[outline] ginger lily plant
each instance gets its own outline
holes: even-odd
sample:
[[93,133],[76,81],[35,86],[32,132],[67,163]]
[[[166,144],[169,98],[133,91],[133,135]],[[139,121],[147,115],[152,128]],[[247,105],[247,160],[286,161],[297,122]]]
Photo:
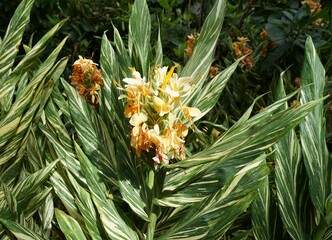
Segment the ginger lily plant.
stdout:
[[[206,82],[224,17],[226,1],[217,0],[205,22],[187,64],[183,67],[163,66],[163,56],[160,35],[154,46],[150,45],[151,25],[146,0],[135,0],[129,24],[128,48],[115,28],[111,43],[105,33],[102,38],[100,65],[82,57],[75,62],[70,80],[74,87],[61,77],[67,58],[56,62],[56,57],[64,42],[41,64],[38,58],[50,38],[63,23],[59,24],[34,46],[26,47],[26,56],[14,67],[15,55],[10,55],[22,37],[21,25],[26,26],[33,0],[23,0],[13,18],[7,34],[0,43],[0,106],[0,236],[4,239],[131,239],[243,239],[248,238],[267,239],[290,236],[294,239],[328,239],[331,225],[330,167],[324,138],[323,103],[324,71],[310,38],[307,39],[302,89],[288,96],[284,94],[282,78],[275,92],[275,102],[252,117],[252,107],[232,126],[211,143],[207,143],[201,152],[187,147],[190,142],[189,134],[204,143],[208,136],[198,128],[198,123],[216,104],[222,91],[242,58]],[[301,97],[301,106],[288,108],[287,102],[298,93]],[[271,161],[276,163],[275,169],[271,168]]]

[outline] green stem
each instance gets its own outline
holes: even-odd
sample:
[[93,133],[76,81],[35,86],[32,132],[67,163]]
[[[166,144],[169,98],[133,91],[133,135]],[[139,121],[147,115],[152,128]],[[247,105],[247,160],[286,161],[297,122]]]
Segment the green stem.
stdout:
[[154,235],[156,224],[157,218],[156,214],[152,212],[149,217],[150,221],[150,223],[148,225],[147,234],[147,238],[145,239],[149,240],[153,240],[154,239]]

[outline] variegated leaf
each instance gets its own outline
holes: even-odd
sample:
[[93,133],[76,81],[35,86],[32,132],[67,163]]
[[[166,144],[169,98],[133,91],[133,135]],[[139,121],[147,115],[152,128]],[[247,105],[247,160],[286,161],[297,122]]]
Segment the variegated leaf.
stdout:
[[21,42],[24,31],[26,27],[30,20],[30,14],[34,1],[35,0],[23,0],[17,8],[9,24],[5,35],[0,43],[0,57],[1,55],[0,64],[0,86],[4,83],[3,75],[13,66],[16,55],[19,50],[19,46]]
[[224,17],[225,13],[226,1],[224,0],[217,0],[215,4],[209,14],[206,18],[202,27],[201,33],[193,52],[193,53],[188,62],[184,67],[180,74],[181,77],[185,77],[190,76],[192,79],[191,84],[195,86],[194,92],[188,95],[181,100],[185,106],[195,99],[201,91],[202,87],[209,72],[211,64],[213,60],[215,52],[215,48],[221,31]]
[[[309,177],[309,188],[311,200],[321,215],[325,216],[325,211],[324,206],[326,199],[330,192],[330,184],[331,164],[329,164],[329,158],[325,138],[325,125],[323,103],[319,103],[312,112],[308,114],[304,120],[300,125],[300,134],[305,166]],[[301,75],[301,103],[305,104],[309,102],[323,97],[323,94],[325,82],[325,70],[318,56],[313,43],[311,37],[308,37],[305,46],[305,56],[304,63]]]
[[25,227],[14,221],[9,220],[1,218],[0,219],[0,223],[4,225],[17,239],[22,240],[43,240],[43,238],[34,232]]
[[[310,234],[310,227],[305,223],[306,215],[306,204],[308,200],[307,193],[307,177],[304,173],[304,169],[303,162],[301,158],[301,151],[298,139],[295,130],[292,130],[284,136],[278,143],[274,145],[275,151],[274,158],[275,156],[275,179],[279,210],[285,227],[290,235],[294,239],[306,239]],[[286,94],[285,94],[283,82],[285,73],[283,72],[281,75],[279,83],[275,91],[275,95],[277,99],[283,98]],[[287,103],[284,104],[283,110],[287,108]]]
[[140,66],[142,74],[147,77],[149,73],[149,64],[150,44],[151,26],[151,22],[149,10],[147,5],[146,0],[136,0],[132,8],[132,12],[129,21],[129,44],[132,44],[132,48],[129,48],[130,54],[132,58],[136,57],[139,59],[139,63],[135,66]]
[[107,198],[108,193],[105,185],[102,180],[98,174],[97,170],[86,156],[79,146],[75,143],[75,147],[77,154],[79,161],[80,159],[81,166],[86,178],[89,189],[92,193],[92,198],[95,205],[98,210],[98,212],[104,227],[110,238],[122,240],[127,239],[131,240],[138,239],[137,233],[131,229],[123,219],[119,213],[112,200]]
[[85,240],[86,238],[78,222],[73,218],[68,215],[62,211],[58,209],[55,209],[55,215],[60,227],[62,231],[65,235],[67,240]]
[[248,207],[255,196],[257,190],[269,172],[269,170],[265,163],[265,155],[263,155],[249,163],[243,168],[239,170],[221,190],[199,203],[193,204],[183,216],[166,232],[161,235],[158,239],[200,239],[204,238],[209,239],[220,239],[236,218],[240,214]]

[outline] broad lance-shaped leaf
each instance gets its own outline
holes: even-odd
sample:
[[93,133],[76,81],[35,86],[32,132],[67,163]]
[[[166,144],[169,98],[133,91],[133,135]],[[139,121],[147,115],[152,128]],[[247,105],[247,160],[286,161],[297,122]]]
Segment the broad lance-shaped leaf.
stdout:
[[3,192],[3,197],[0,198],[0,210],[2,217],[6,217],[4,216],[9,215],[11,219],[16,219],[18,216],[17,200],[11,190],[1,181],[0,182],[0,186]]
[[[119,35],[118,36],[120,43],[116,42],[117,50],[120,53],[116,56],[115,51],[112,46],[108,40],[106,35],[104,34],[102,39],[102,43],[100,61],[104,81],[104,85],[102,89],[103,97],[101,100],[103,110],[100,111],[100,114],[103,115],[104,119],[109,119],[108,124],[112,124],[114,129],[118,129],[121,133],[117,136],[117,140],[122,143],[123,147],[127,145],[121,136],[125,136],[129,130],[123,125],[124,113],[124,107],[122,102],[118,98],[120,94],[118,90],[112,80],[120,80],[119,67],[124,66],[126,71],[130,71],[127,64],[129,64],[129,56],[126,61],[126,52],[121,51],[125,51],[123,43]],[[115,35],[119,32],[115,31]],[[104,110],[108,114],[104,114]],[[126,63],[121,62],[121,58],[124,62]]]
[[79,210],[76,204],[75,199],[71,191],[71,189],[69,189],[69,185],[57,171],[55,171],[50,178],[53,187],[55,192],[62,202],[66,209],[69,214],[75,218],[78,219],[82,216],[79,214]]
[[30,200],[28,204],[20,207],[24,209],[24,215],[28,218],[32,217],[32,216],[41,206],[54,188],[50,187],[43,190],[39,191],[34,196],[29,199]]
[[136,0],[134,3],[129,21],[129,50],[132,58],[136,53],[139,60],[142,71],[143,76],[148,76],[149,64],[148,60],[150,49],[151,22],[149,10],[147,5],[146,0]]
[[65,234],[66,238],[66,239],[75,240],[85,240],[86,238],[78,222],[73,218],[69,216],[65,213],[62,211],[58,209],[55,209],[55,215],[61,229],[64,234]]
[[[201,91],[195,91],[193,94],[192,98],[193,100],[190,106],[198,108],[201,112],[202,114],[198,117],[200,118],[207,114],[215,105],[217,102],[222,92],[228,81],[238,65],[240,60],[238,60],[230,66],[228,67],[211,80],[203,87]],[[198,120],[197,116],[194,120],[194,122]]]
[[164,192],[161,198],[155,201],[158,205],[172,207],[177,207],[201,201],[205,198],[219,190],[225,183],[228,178],[236,173],[237,171],[248,163],[256,159],[259,154],[255,155],[245,155],[239,152],[228,157],[222,161],[216,161],[186,169],[178,169],[167,174],[163,188]]
[[95,205],[99,213],[101,220],[106,231],[111,239],[115,239],[124,240],[124,239],[133,240],[138,239],[137,233],[130,228],[127,224],[122,218],[118,212],[117,208],[115,206],[114,202],[107,198],[107,194],[108,192],[106,186],[98,174],[97,170],[77,144],[75,141],[75,147],[79,161],[80,159],[82,170],[87,180],[88,187],[92,194],[92,198]]
[[0,223],[4,225],[17,239],[22,240],[45,240],[41,236],[32,231],[16,222],[6,219],[4,219],[0,217]]
[[53,195],[51,194],[49,194],[47,198],[45,200],[43,204],[39,209],[39,214],[41,222],[41,226],[43,235],[43,238],[48,239],[50,238],[52,227],[52,223],[54,215],[54,208]]
[[[38,125],[39,128],[44,134],[53,146],[56,153],[58,157],[62,159],[62,164],[72,172],[77,177],[84,181],[78,160],[75,157],[75,155],[71,148],[67,147],[66,148],[66,144],[60,142],[65,140],[62,137],[57,135],[56,132],[58,129],[56,126],[47,124],[47,127],[40,123]],[[67,142],[67,146],[71,145]]]
[[[59,30],[64,23],[65,19],[56,25],[42,37],[14,68],[14,70],[5,78],[2,79],[4,80],[3,84],[0,84],[0,106],[2,106],[2,109],[7,112],[10,108],[14,94],[15,90],[17,84],[21,84],[19,83],[27,78],[21,77],[25,75],[24,74],[34,62],[38,57],[39,55],[43,53],[46,48],[48,43],[53,35]],[[16,92],[16,98],[20,95]]]
[[54,167],[57,164],[58,160],[51,162],[47,167],[46,167],[34,173],[27,177],[22,181],[17,184],[13,189],[13,193],[15,196],[19,204],[22,203],[30,201],[30,198],[35,195],[38,190],[39,186],[40,186],[46,181]]
[[[321,215],[325,216],[325,211],[324,206],[326,199],[330,192],[330,184],[331,164],[329,164],[329,158],[325,138],[325,122],[323,110],[323,103],[319,103],[314,109],[304,120],[300,125],[300,134],[305,166],[309,177],[309,188],[311,200]],[[313,43],[311,37],[308,37],[305,46],[305,55],[303,68],[301,74],[301,96],[300,100],[302,104],[305,104],[316,99],[322,98],[325,82],[325,71],[317,54]]]
[[114,91],[113,92],[114,87],[113,80],[119,78],[119,69],[118,65],[119,63],[116,54],[105,33],[104,32],[102,39],[101,47],[100,62],[104,83],[102,89],[102,97],[100,101],[100,106],[102,114],[107,111],[107,117],[114,121],[115,119],[115,115],[117,110],[117,106],[120,104]]
[[[260,113],[233,129],[228,130],[224,135],[213,144],[202,151],[175,164],[171,164],[164,166],[167,168],[186,167],[190,167],[217,160],[222,161],[228,156],[237,152],[242,152],[242,154],[252,155],[267,149],[277,142],[281,137],[294,127],[299,124],[306,115],[315,108],[315,106],[323,101],[323,99],[317,99],[319,100],[312,101],[297,108],[293,108],[278,112],[278,113],[265,115],[264,111]],[[259,116],[265,116],[262,118]]]
[[270,171],[265,162],[266,155],[264,154],[259,157],[245,166],[236,173],[224,187],[214,194],[202,201],[191,206],[188,210],[174,225],[171,229],[161,235],[158,239],[220,239],[227,230],[232,224],[235,219],[250,205],[256,194],[256,192],[262,182]]
[[45,77],[52,68],[60,51],[62,48],[67,38],[65,38],[56,48],[49,56],[42,65],[41,65],[31,81],[27,86],[20,97],[15,101],[10,110],[5,117],[0,122],[0,151],[4,151],[1,149],[5,144],[10,139],[17,129],[20,123],[23,114],[26,110],[26,107],[30,104],[33,99],[35,94],[36,94],[35,89],[39,85],[45,80]]
[[83,220],[91,238],[94,240],[101,240],[106,237],[102,236],[97,224],[99,220],[91,197],[89,192],[86,191],[75,179],[70,173],[71,172],[67,172],[69,179],[75,190],[75,200],[76,204],[79,209],[82,216],[82,220]]
[[[285,227],[290,235],[294,239],[307,239],[310,235],[310,228],[305,222],[307,210],[306,211],[307,193],[307,177],[304,171],[303,161],[301,159],[301,148],[298,139],[294,130],[291,131],[281,138],[279,142],[274,145],[275,152],[273,156],[275,157],[275,174],[276,190],[279,210]],[[283,83],[284,77],[284,72],[281,74],[279,83],[275,91],[276,98],[280,99],[286,96]],[[284,109],[288,108],[287,103],[285,103]]]
[[72,121],[70,113],[70,109],[69,104],[64,97],[57,86],[56,85],[53,89],[51,96],[51,97],[54,102],[58,107],[60,111],[59,110],[59,115],[63,115],[62,114],[68,119],[68,122],[72,123]]
[[270,177],[266,176],[261,186],[258,190],[258,193],[255,199],[253,200],[251,208],[251,216],[253,227],[253,233],[256,239],[262,240],[266,240],[273,239],[273,231],[272,224],[274,223],[275,219],[274,219],[271,211],[273,207],[273,203],[271,200],[271,196],[269,182],[269,178]]
[[[248,155],[248,150],[244,148],[242,150],[229,155],[221,160],[212,162],[210,164],[206,164],[200,165],[183,170],[184,169],[178,169],[169,173],[166,177],[165,181],[164,190],[167,191],[175,191],[182,188],[182,186],[186,186],[190,183],[192,183],[202,175],[213,174],[214,170],[232,167],[230,168],[236,169],[246,164],[261,155],[262,151],[259,149],[252,151]],[[249,118],[253,110],[255,103],[260,97],[254,100],[251,106],[235,124],[223,135],[216,140],[215,144],[219,144],[223,139],[224,135],[229,134],[232,132],[236,133],[240,129],[246,124],[250,124],[254,122],[264,121],[276,112],[284,103],[292,98],[296,93],[296,92],[266,107],[264,111],[258,114],[253,117]]]
[[115,26],[114,29],[114,39],[115,49],[117,53],[117,57],[119,65],[120,73],[123,75],[118,75],[124,77],[129,77],[131,76],[131,72],[129,68],[127,67],[131,65],[131,63],[130,58],[124,44],[119,32],[117,28]]
[[50,99],[44,109],[45,121],[44,125],[45,124],[50,123],[46,126],[49,127],[46,129],[50,130],[54,129],[54,135],[52,136],[56,135],[59,143],[67,154],[59,155],[59,157],[67,158],[66,157],[66,155],[70,155],[71,157],[75,156],[74,152],[74,148],[71,139],[70,135],[66,130],[66,128],[64,124],[61,120],[61,116],[59,116],[57,107],[55,105],[52,99]]
[[113,164],[114,159],[109,159],[106,155],[107,153],[103,152],[104,149],[101,145],[100,141],[100,137],[96,129],[98,125],[94,116],[95,114],[86,101],[83,97],[79,95],[77,91],[65,81],[61,81],[64,87],[68,97],[71,115],[79,138],[82,144],[82,148],[83,148],[85,152],[98,168],[99,171],[110,181],[115,185],[117,185],[116,179],[115,168]]
[[62,59],[50,69],[49,73],[45,77],[43,81],[48,83],[45,87],[42,83],[35,90],[35,94],[29,107],[27,111],[22,116],[20,120],[20,124],[14,136],[7,142],[6,146],[3,147],[3,151],[0,156],[0,165],[8,161],[13,157],[16,156],[16,161],[19,161],[22,156],[23,156],[26,142],[30,131],[29,127],[33,121],[39,121],[43,107],[50,95],[53,87],[55,83],[55,79],[57,80],[62,73],[65,68],[68,59]]
[[119,182],[119,186],[121,194],[123,198],[129,205],[134,212],[145,221],[149,221],[149,218],[147,214],[144,209],[146,207],[145,203],[140,196],[139,191],[139,190],[133,187],[129,180],[120,180]]
[[4,83],[3,76],[11,67],[14,63],[15,58],[19,48],[25,28],[29,22],[30,18],[30,14],[34,1],[35,0],[23,0],[17,8],[9,24],[5,35],[0,43],[0,86]]
[[223,21],[225,14],[226,0],[217,0],[211,11],[205,20],[196,46],[195,47],[193,53],[188,62],[184,67],[180,74],[181,77],[185,77],[189,76],[192,77],[191,85],[195,85],[195,89],[193,94],[188,95],[182,99],[183,105],[186,105],[192,101],[196,97],[196,93],[199,93],[204,83],[214,57],[215,49],[222,27]]

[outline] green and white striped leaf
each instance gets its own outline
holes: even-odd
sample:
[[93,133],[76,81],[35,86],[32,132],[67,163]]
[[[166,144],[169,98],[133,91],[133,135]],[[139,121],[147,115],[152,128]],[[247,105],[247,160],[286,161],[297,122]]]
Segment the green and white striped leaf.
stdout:
[[[117,28],[115,26],[114,29],[114,40],[115,48],[117,53],[117,57],[121,74],[121,75],[118,76],[127,77],[131,76],[131,72],[129,68],[131,65],[131,63],[128,51],[126,49],[119,32]],[[121,79],[115,79],[119,81]]]
[[0,218],[0,223],[4,225],[18,240],[43,240],[43,238],[34,232],[16,222],[6,219]]
[[[162,205],[166,206],[170,203],[183,205],[184,202],[176,201],[176,195],[183,196],[182,192],[188,188],[188,184],[196,183],[201,186],[208,183],[210,181],[224,181],[220,178],[226,179],[228,173],[232,174],[232,172],[246,165],[247,163],[252,161],[262,153],[260,150],[254,151],[249,156],[246,149],[242,150],[228,156],[221,161],[216,161],[206,164],[200,165],[186,169],[178,169],[169,173],[165,178],[164,191],[167,192],[171,192],[171,194],[164,195],[162,199],[158,199],[158,201],[164,201]],[[237,132],[239,128],[248,121],[262,121],[271,115],[283,105],[285,101],[291,98],[295,94],[292,94],[287,97],[265,108],[265,111],[249,119],[251,113],[257,99],[254,102],[250,108],[245,113],[226,133],[232,132]],[[210,175],[211,177],[208,182],[202,180],[206,177],[209,178]],[[223,140],[222,136],[215,142],[217,143]],[[170,200],[166,205],[165,197]],[[199,193],[201,189],[196,191],[195,192]],[[177,193],[173,196],[172,196],[174,192]],[[212,190],[210,188],[206,191]],[[217,186],[218,182],[214,185]]]
[[63,114],[68,120],[68,122],[72,123],[71,114],[70,116],[69,104],[64,97],[57,86],[56,85],[53,89],[52,94],[52,99],[54,102],[58,107],[60,111],[59,111],[61,115]]
[[39,105],[39,109],[34,118],[34,121],[37,122],[39,121],[45,107],[48,102],[53,90],[56,83],[60,78],[60,77],[63,73],[67,65],[68,61],[68,56],[64,58],[60,59],[54,66],[50,72],[46,77],[46,82],[47,82],[41,92],[43,96]]
[[117,184],[116,180],[116,176],[114,162],[107,157],[107,153],[103,152],[104,148],[101,146],[100,139],[101,136],[99,136],[97,130],[99,123],[97,122],[98,118],[94,116],[93,110],[85,100],[82,96],[79,95],[77,91],[66,82],[62,81],[64,87],[68,97],[71,115],[74,123],[74,125],[83,148],[85,152],[98,168],[98,169],[104,176],[107,179],[111,182],[116,186]]
[[[132,58],[136,55],[139,60],[139,64],[141,67],[142,71],[140,71],[144,76],[149,77],[149,64],[150,44],[151,26],[151,22],[149,10],[147,5],[146,0],[135,0],[134,5],[133,3],[132,11],[131,15],[129,19],[129,51]],[[135,65],[138,66],[138,64]]]
[[35,91],[36,92],[28,109],[22,116],[20,120],[20,124],[14,136],[8,141],[6,146],[3,147],[3,151],[0,156],[0,161],[2,164],[8,161],[13,157],[16,156],[17,163],[23,155],[25,150],[26,141],[30,133],[30,127],[33,120],[38,121],[41,115],[44,106],[50,95],[52,90],[55,83],[54,79],[58,79],[64,70],[66,65],[67,59],[62,59],[50,69],[49,73],[45,77],[44,82],[48,82],[44,88],[43,84],[39,85]]
[[[284,136],[278,143],[274,145],[275,153],[274,152],[275,162],[275,175],[276,189],[279,209],[283,223],[288,232],[293,239],[307,239],[310,235],[310,227],[306,224],[305,219],[307,196],[307,176],[303,173],[304,167],[301,158],[301,151],[298,139],[294,130],[292,130]],[[276,98],[279,99],[283,98],[287,94],[285,94],[283,82],[285,73],[283,72],[281,75],[279,83],[275,91]],[[283,108],[284,110],[288,107],[286,102]]]
[[226,85],[231,76],[237,67],[239,63],[240,59],[228,67],[211,80],[199,91],[193,93],[194,96],[192,98],[193,100],[191,104],[192,107],[197,107],[202,113],[200,117],[193,120],[196,121],[200,118],[207,114],[215,105],[217,103],[222,91]]
[[102,97],[100,103],[100,113],[104,115],[107,110],[107,114],[104,119],[110,118],[113,122],[115,120],[116,116],[115,112],[120,110],[117,109],[119,105],[120,101],[118,101],[115,91],[113,80],[119,78],[119,69],[117,57],[114,50],[107,37],[105,32],[102,37],[101,50],[100,63],[102,71],[104,83],[102,89]]
[[75,142],[75,147],[79,161],[80,159],[82,170],[87,180],[88,187],[92,194],[92,198],[95,205],[97,209],[104,227],[110,238],[122,240],[125,239],[133,240],[138,239],[137,233],[132,230],[123,219],[116,208],[114,202],[107,198],[107,189],[101,178],[99,176],[97,170],[86,156],[79,146]]
[[55,171],[50,178],[52,185],[57,196],[58,196],[68,212],[68,213],[76,219],[78,219],[82,216],[79,214],[79,210],[76,204],[75,199],[71,190],[72,190],[60,174],[56,171]]
[[185,106],[197,97],[209,72],[211,64],[213,60],[215,52],[215,48],[222,28],[223,21],[225,14],[226,0],[217,0],[215,4],[209,14],[205,20],[201,31],[200,36],[194,49],[193,53],[188,62],[184,67],[180,75],[182,77],[186,77],[190,76],[192,79],[191,85],[195,85],[195,89],[193,93],[188,95],[181,100]]
[[15,67],[13,71],[14,72],[21,70],[26,71],[35,63],[38,58],[45,50],[48,44],[52,38],[61,28],[65,23],[68,20],[64,19],[58,23],[53,27],[45,34],[43,36],[29,51],[23,58]]
[[[0,122],[0,152],[4,151],[2,148],[12,137],[13,134],[17,135],[21,134],[19,137],[23,136],[32,118],[34,112],[37,108],[41,95],[40,91],[46,76],[53,66],[59,53],[63,46],[66,40],[66,37],[50,55],[40,67],[29,84],[27,86],[22,94],[15,102],[12,106],[10,110],[4,118]],[[1,153],[0,165],[9,160],[9,158],[5,155],[10,155],[15,150],[10,150],[11,148],[7,146],[7,151],[11,151],[6,154]],[[22,118],[22,116],[26,109],[33,101],[35,105],[32,105],[27,112]],[[35,94],[39,94],[36,97]],[[38,89],[35,91],[36,87]]]
[[274,144],[285,134],[291,129],[301,122],[306,115],[315,108],[315,106],[323,101],[323,99],[319,99],[303,105],[298,108],[287,109],[273,114],[266,114],[270,111],[260,113],[240,125],[236,125],[229,130],[213,144],[202,151],[185,159],[175,164],[166,165],[165,168],[188,167],[195,166],[200,164],[218,160],[219,161],[224,161],[226,157],[240,151],[244,155],[256,155],[272,146]]
[[273,204],[271,200],[271,195],[269,187],[269,178],[270,177],[266,176],[261,186],[258,190],[258,193],[255,199],[253,200],[251,208],[251,216],[253,228],[253,233],[256,239],[262,240],[266,240],[273,239],[273,233],[272,224],[274,220],[270,210]]
[[164,192],[161,199],[156,200],[157,203],[162,206],[176,207],[200,201],[219,190],[225,183],[228,178],[236,173],[240,169],[259,156],[259,154],[247,155],[239,152],[227,157],[222,161],[215,161],[210,163],[204,164],[186,169],[178,169],[167,174],[163,188]]
[[53,146],[57,156],[58,157],[60,158],[63,165],[82,181],[84,181],[84,176],[83,178],[82,173],[79,165],[79,161],[77,160],[75,155],[72,149],[70,144],[66,141],[64,145],[64,136],[66,135],[62,135],[62,137],[59,137],[56,132],[59,128],[55,125],[51,126],[52,125],[47,125],[47,127],[39,123],[38,126],[39,128],[47,138]]
[[134,212],[141,218],[146,221],[149,221],[149,217],[147,213],[145,211],[146,204],[145,203],[140,196],[139,190],[133,187],[130,181],[128,180],[120,180],[119,183],[119,188],[124,201],[126,201]]
[[23,206],[23,212],[25,216],[27,219],[31,218],[34,213],[40,208],[50,194],[53,189],[54,188],[51,187],[47,188],[45,190],[39,191],[34,196],[29,199],[30,200],[27,205]]
[[49,165],[42,169],[30,175],[16,185],[12,190],[12,191],[18,202],[18,204],[22,206],[26,206],[25,203],[28,203],[34,195],[38,192],[39,188],[48,178],[51,172],[55,166],[58,162],[58,160],[55,160],[55,161],[49,164]]
[[19,51],[19,46],[21,42],[24,31],[26,27],[30,20],[30,14],[34,1],[35,0],[23,0],[20,4],[15,11],[7,28],[5,35],[0,43],[0,86],[4,83],[3,76],[13,66],[17,52]]
[[11,190],[1,181],[1,186],[3,193],[3,198],[0,198],[0,211],[2,214],[3,216],[6,213],[12,216],[13,219],[15,219],[19,216],[18,215],[17,201]]
[[249,163],[235,174],[225,186],[216,193],[199,203],[194,204],[174,225],[174,226],[157,239],[200,239],[204,238],[209,239],[220,239],[236,218],[250,205],[256,194],[257,190],[269,172],[269,170],[265,163],[265,155],[263,155]]
[[60,227],[62,231],[65,235],[67,240],[85,240],[86,238],[78,222],[73,218],[68,215],[62,211],[58,209],[55,209],[55,215]]
[[[325,122],[323,110],[323,103],[319,103],[314,109],[304,120],[300,125],[300,133],[303,156],[305,165],[309,178],[309,189],[312,202],[320,214],[324,216],[325,212],[324,206],[326,199],[330,192],[330,184],[331,164],[329,164],[329,159],[328,152],[325,140]],[[308,37],[305,46],[305,55],[303,68],[301,74],[301,96],[300,100],[303,105],[309,102],[323,97],[323,94],[325,82],[325,70],[317,54],[313,43],[311,37]]]
[[[15,86],[26,79],[22,73],[28,71],[31,66],[36,60],[40,54],[44,52],[51,38],[61,27],[65,21],[61,21],[56,25],[39,40],[34,46],[23,58],[17,65],[14,69],[4,80],[3,84],[0,84],[0,98],[1,102],[0,103],[4,111],[8,111],[12,103],[13,96],[14,94]],[[22,90],[16,92],[16,97],[19,97]]]
[[[128,151],[129,153],[128,142],[126,136],[129,131],[129,125],[123,124],[124,114],[124,106],[122,102],[118,98],[120,94],[118,90],[113,82],[113,79],[120,81],[119,76],[119,71],[117,61],[122,61],[126,62],[130,60],[126,52],[122,41],[116,30],[114,34],[118,36],[115,40],[116,47],[119,54],[117,56],[115,52],[107,38],[105,34],[102,40],[101,57],[100,59],[101,63],[101,67],[105,83],[103,88],[105,107],[108,113],[103,115],[104,119],[109,120],[108,125],[109,131],[111,136],[113,136],[113,141],[118,153],[122,156],[129,156]],[[129,74],[130,76],[130,71],[128,67],[127,62],[119,65],[125,68],[120,71],[129,71],[129,73],[123,72],[122,74]],[[113,59],[112,61],[108,60],[111,58]],[[114,163],[115,167],[118,164]],[[120,84],[122,82],[117,82]]]
[[52,227],[52,222],[54,215],[54,207],[53,198],[52,194],[49,194],[48,197],[47,197],[39,210],[39,214],[40,218],[42,224],[41,225],[43,236],[43,238],[48,239],[50,238]]
[[84,221],[86,228],[89,232],[89,236],[94,240],[102,240],[103,238],[97,224],[99,220],[99,218],[97,218],[97,214],[92,200],[90,195],[75,179],[68,171],[68,176],[71,183],[75,189],[76,190],[75,199],[76,204],[79,210],[82,215],[82,220]]
[[66,130],[65,126],[61,120],[59,114],[58,115],[58,110],[52,100],[51,98],[44,109],[44,112],[46,120],[49,125],[47,126],[51,126],[53,127],[49,129],[54,129],[57,134],[58,141],[62,146],[67,154],[62,154],[61,153],[59,157],[63,157],[64,158],[68,155],[72,157],[75,157],[74,148],[69,134]]

